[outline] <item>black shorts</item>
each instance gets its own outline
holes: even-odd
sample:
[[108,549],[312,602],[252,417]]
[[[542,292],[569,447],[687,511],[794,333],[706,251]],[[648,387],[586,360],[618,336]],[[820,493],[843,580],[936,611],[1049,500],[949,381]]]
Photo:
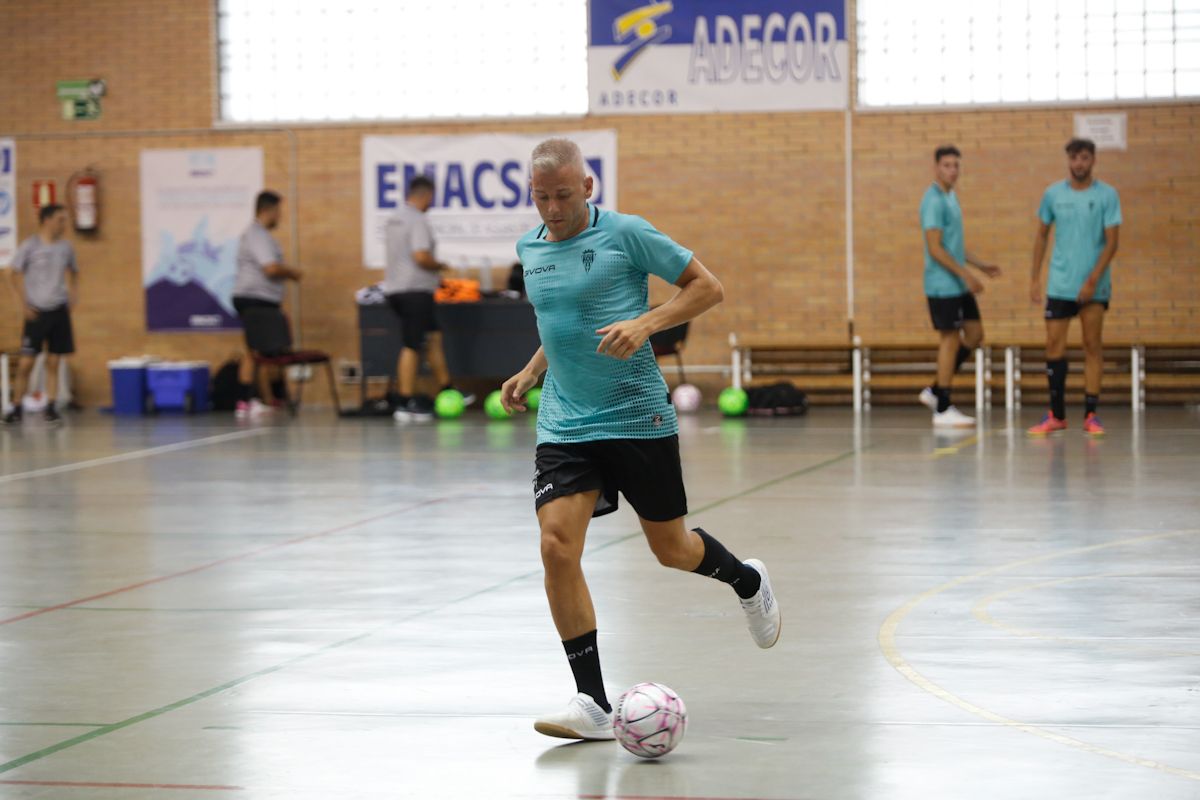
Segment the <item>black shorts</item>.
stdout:
[[281,303],[266,300],[258,298],[239,296],[234,296],[232,300],[235,310],[239,316],[243,316],[247,310],[255,308],[264,308],[281,309]]
[[542,444],[537,447],[535,461],[534,496],[536,509],[557,498],[594,490],[601,491],[592,515],[597,518],[618,508],[618,493],[623,494],[640,518],[661,523],[687,515],[687,503],[680,460],[678,435],[654,439],[619,439],[569,444]]
[[[1045,315],[1045,319],[1070,319],[1076,317],[1080,312],[1082,307],[1077,301],[1052,298],[1047,297]],[[1100,301],[1094,300],[1084,305],[1097,304],[1102,304],[1105,311],[1109,309],[1109,300]]]
[[401,318],[402,345],[407,349],[420,350],[424,346],[427,333],[440,331],[436,318],[436,307],[433,294],[429,292],[414,291],[386,295],[388,303]]
[[939,331],[952,331],[962,329],[964,321],[977,321],[981,319],[980,312],[974,294],[967,293],[962,295],[950,297],[927,297],[931,319],[934,328]]
[[39,355],[47,345],[50,353],[58,355],[68,355],[75,352],[71,320],[68,306],[64,305],[50,310],[39,310],[34,320],[25,320],[22,337],[21,353],[27,355]]

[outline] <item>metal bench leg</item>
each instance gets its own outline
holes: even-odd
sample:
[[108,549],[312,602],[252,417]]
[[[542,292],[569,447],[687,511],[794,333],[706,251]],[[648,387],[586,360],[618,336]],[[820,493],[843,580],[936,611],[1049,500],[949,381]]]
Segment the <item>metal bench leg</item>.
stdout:
[[975,349],[975,405],[977,413],[982,413],[985,409],[984,386],[985,388],[984,371],[984,353],[982,347]]
[[331,360],[326,362],[326,370],[335,417],[341,417],[340,400],[337,387],[335,371]]

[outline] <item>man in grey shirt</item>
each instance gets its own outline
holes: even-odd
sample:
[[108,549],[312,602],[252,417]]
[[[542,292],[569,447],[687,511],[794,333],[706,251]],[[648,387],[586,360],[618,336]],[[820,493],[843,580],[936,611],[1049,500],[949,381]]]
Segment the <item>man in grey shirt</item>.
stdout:
[[28,388],[28,381],[36,358],[44,348],[48,350],[45,366],[46,385],[48,402],[45,411],[45,420],[53,425],[62,421],[55,407],[59,359],[75,352],[69,308],[77,300],[78,270],[73,246],[64,238],[67,222],[66,210],[60,205],[48,205],[39,210],[39,232],[22,242],[15,254],[10,274],[11,284],[24,313],[25,319],[13,406],[2,419],[6,425],[20,421],[22,416],[22,400]]
[[[282,197],[270,190],[258,193],[255,206],[255,219],[240,237],[237,255],[237,271],[233,293],[233,305],[245,324],[247,312],[282,315],[281,307],[286,291],[286,281],[301,281],[302,271],[284,264],[281,249],[271,233],[280,221]],[[253,391],[251,384],[254,374],[253,349],[247,340],[248,353],[239,364],[239,393],[236,412],[239,417],[269,413],[269,407],[257,399],[252,399]],[[281,373],[277,371],[270,376],[273,395],[281,401],[285,394]]]
[[[383,287],[389,303],[401,319],[402,347],[397,366],[399,399],[394,418],[400,421],[423,421],[433,417],[433,405],[429,398],[414,394],[422,350],[424,351],[438,386],[444,389],[452,388],[442,345],[441,333],[436,319],[434,294],[440,285],[441,273],[449,269],[447,265],[436,260],[434,236],[425,214],[434,202],[434,184],[430,178],[420,175],[411,180],[407,188],[405,204],[388,221],[385,228],[386,268]],[[469,405],[475,397],[468,395],[464,398]]]

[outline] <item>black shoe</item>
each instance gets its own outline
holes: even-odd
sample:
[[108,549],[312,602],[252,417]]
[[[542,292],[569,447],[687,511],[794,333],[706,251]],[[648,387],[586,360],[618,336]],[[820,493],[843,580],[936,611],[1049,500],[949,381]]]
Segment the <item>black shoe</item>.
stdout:
[[421,422],[432,420],[434,415],[434,406],[431,399],[421,394],[408,399],[404,406],[394,412],[393,416],[395,420],[406,422]]
[[44,413],[45,422],[50,425],[56,425],[61,424],[62,419],[53,404],[48,404]]
[[8,425],[18,423],[22,421],[23,413],[22,407],[20,403],[18,403],[12,407],[8,413],[3,416],[3,424]]

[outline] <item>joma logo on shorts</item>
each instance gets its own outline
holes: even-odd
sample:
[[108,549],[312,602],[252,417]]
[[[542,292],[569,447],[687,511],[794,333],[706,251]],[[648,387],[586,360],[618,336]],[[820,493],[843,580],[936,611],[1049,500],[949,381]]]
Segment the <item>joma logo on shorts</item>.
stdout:
[[548,483],[543,487],[535,492],[535,500],[540,498],[543,495],[554,488],[553,483]]
[[552,264],[551,265],[541,266],[525,270],[524,273],[524,277],[529,277],[533,275],[553,272],[556,268],[556,265]]

